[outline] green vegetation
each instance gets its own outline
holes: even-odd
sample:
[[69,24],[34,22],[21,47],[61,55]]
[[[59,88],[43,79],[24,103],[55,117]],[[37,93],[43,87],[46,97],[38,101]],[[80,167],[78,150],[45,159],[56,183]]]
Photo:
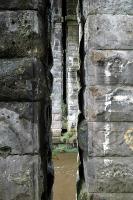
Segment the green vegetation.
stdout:
[[53,149],[53,156],[55,156],[59,153],[74,153],[78,152],[77,148],[75,147],[70,146],[72,145],[62,144],[58,144],[60,145],[56,145]]
[[86,192],[81,192],[78,198],[78,200],[89,200],[91,198],[88,197],[88,193]]
[[63,129],[67,129],[67,104],[62,103],[62,115],[63,119],[62,117],[62,124],[63,122],[62,127]]
[[76,135],[76,131],[74,130],[70,131],[72,132],[67,132],[62,135],[64,136],[61,136],[60,141],[63,143],[69,144],[73,144],[73,146],[76,142],[77,136]]
[[78,197],[78,200],[90,200],[91,198],[86,189],[86,188],[85,184],[83,180],[80,180],[78,183],[78,195],[77,193]]

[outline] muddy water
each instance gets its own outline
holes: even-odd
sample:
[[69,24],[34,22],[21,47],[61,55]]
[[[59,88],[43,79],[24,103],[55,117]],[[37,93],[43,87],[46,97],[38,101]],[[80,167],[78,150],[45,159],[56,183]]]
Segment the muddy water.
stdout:
[[76,182],[77,164],[77,154],[75,153],[60,153],[62,154],[58,154],[53,160],[54,161],[55,175],[54,191],[54,195],[53,200],[76,200]]

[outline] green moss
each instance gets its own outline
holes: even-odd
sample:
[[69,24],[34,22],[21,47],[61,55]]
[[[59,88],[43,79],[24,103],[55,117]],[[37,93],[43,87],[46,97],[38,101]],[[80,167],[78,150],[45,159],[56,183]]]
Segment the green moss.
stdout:
[[61,144],[57,145],[54,149],[53,147],[53,156],[55,156],[59,153],[77,153],[77,148],[73,148],[72,146],[65,144]]
[[19,4],[22,6],[24,7],[22,8],[26,8],[27,4],[27,0],[20,0]]
[[91,196],[90,195],[87,191],[85,184],[86,183],[82,180],[81,179],[78,183],[77,188],[78,192],[77,190],[78,194],[77,193],[78,197],[77,199],[80,200],[91,200]]
[[62,127],[63,129],[67,129],[67,104],[62,103]]
[[90,200],[90,199],[87,192],[81,192],[78,198],[78,200]]
[[66,132],[62,137],[61,135],[60,140],[62,143],[71,144],[75,144],[77,139],[76,132],[77,131],[72,130],[74,131]]

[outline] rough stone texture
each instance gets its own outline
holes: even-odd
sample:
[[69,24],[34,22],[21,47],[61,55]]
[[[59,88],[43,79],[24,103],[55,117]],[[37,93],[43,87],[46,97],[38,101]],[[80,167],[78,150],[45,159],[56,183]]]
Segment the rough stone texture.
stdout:
[[68,116],[67,115],[68,123],[68,131],[73,131],[75,132],[77,128],[77,123],[79,111],[78,98],[79,84],[78,77],[77,73],[79,69],[79,29],[77,19],[74,19],[75,16],[76,18],[76,7],[78,2],[76,1],[69,1],[71,0],[67,1],[67,12],[68,18],[66,18],[67,22],[67,43],[66,50],[67,64],[66,62],[67,70],[67,98]]
[[[46,78],[46,71],[43,64],[38,60],[34,58],[35,59],[30,59],[26,58],[20,59],[10,59],[9,60],[5,59],[1,59],[0,62],[0,99],[3,100],[17,100],[21,99],[26,100],[37,100],[44,99],[42,98],[48,99],[48,95],[47,95],[49,92],[47,87]],[[45,90],[45,94],[41,91]]]
[[62,5],[60,0],[59,1],[53,0],[52,5],[52,41],[51,41],[53,57],[53,66],[51,72],[53,76],[54,80],[53,81],[52,102],[52,125],[53,139],[54,141],[54,137],[59,137],[61,136],[62,128],[62,104],[63,98],[62,100],[63,86],[63,63],[62,56],[63,58],[62,52],[63,54],[62,41],[62,24],[61,20],[62,14]]
[[16,9],[20,10],[19,9],[23,10],[30,9],[28,10],[32,9],[33,11],[33,9],[37,10],[41,9],[42,10],[45,5],[46,8],[46,4],[42,1],[44,0],[5,0],[7,1],[1,0],[0,3],[0,9],[4,9],[11,10],[9,9],[13,10],[11,9]]
[[85,57],[85,65],[86,75],[85,73],[86,79],[86,84],[88,84],[92,86],[95,85],[115,85],[117,84],[122,85],[120,84],[129,85],[133,85],[133,77],[129,75],[132,74],[133,66],[133,51],[112,51],[106,50],[108,51],[92,50],[92,51],[87,53]]
[[84,93],[82,93],[84,107],[82,111],[83,119],[79,122],[78,129],[78,136],[80,152],[80,159],[81,163],[80,168],[80,179],[85,183],[87,194],[89,200],[121,200],[128,199],[132,200],[133,196],[133,191],[132,187],[133,183],[133,164],[132,166],[133,153],[132,124],[133,120],[132,109],[133,111],[132,93],[133,87],[132,89],[133,82],[132,78],[133,56],[133,4],[131,0],[122,0],[118,1],[110,0],[85,0],[83,1],[79,1],[80,12],[78,14],[80,27],[80,48],[81,70],[85,76],[81,76],[81,80],[83,81],[82,88],[84,89]]
[[129,200],[133,200],[133,196],[132,193],[95,193],[97,194],[93,193],[89,195],[88,200],[123,200],[128,199]]
[[31,200],[35,199],[36,200],[40,200],[43,189],[44,188],[40,188],[40,185],[42,185],[41,160],[38,156],[32,156],[28,155],[24,156],[15,155],[13,156],[9,156],[5,159],[6,158],[0,158],[0,169],[1,173],[0,182],[0,198],[3,200],[7,199],[10,200],[23,200],[21,199],[27,200]]
[[126,49],[132,50],[133,42],[132,38],[133,32],[133,16],[125,15],[116,15],[106,14],[98,15],[100,14],[96,15],[89,15],[86,22],[85,27],[85,49],[87,50],[91,48],[100,49],[107,49],[112,50],[110,49],[116,50],[114,49],[119,49],[124,50],[122,49],[128,50]]
[[4,1],[0,0],[0,31],[1,35],[0,40],[0,128],[0,170],[1,174],[0,179],[0,200],[46,200],[50,200],[52,184],[53,182],[53,171],[51,163],[51,137],[50,133],[51,117],[51,103],[50,96],[52,80],[50,72],[51,62],[52,58],[50,53],[50,49],[48,31],[48,5],[49,1],[35,0],[11,0]]
[[30,57],[34,55],[35,56],[40,57],[44,56],[45,52],[45,50],[44,52],[45,47],[43,44],[43,38],[45,34],[42,36],[43,32],[42,31],[43,24],[42,26],[42,19],[40,15],[38,15],[37,11],[32,11],[34,10],[28,11],[10,11],[0,12],[0,30],[1,34],[0,43],[0,52],[1,58],[6,58],[6,57],[10,58],[15,57],[26,57],[26,56]]
[[66,0],[67,10],[67,16],[75,16],[76,14],[76,9],[78,1],[76,0]]
[[85,104],[86,107],[85,112],[86,116],[89,121],[118,121],[116,122],[124,121],[128,122],[128,121],[132,122],[133,118],[133,113],[132,115],[133,107],[132,96],[133,92],[133,88],[128,86],[127,87],[121,86],[92,86],[88,88],[86,88],[85,97],[86,95]]
[[127,15],[132,15],[133,13],[133,7],[132,0],[121,0],[117,1],[113,0],[83,0],[83,12],[85,19],[86,19],[88,15],[93,14],[91,15],[100,14],[109,14],[120,15],[118,14]]
[[122,156],[120,157],[127,156],[133,156],[133,135],[132,137],[133,129],[133,124],[128,122],[97,122],[88,122],[87,132],[88,134],[86,149],[88,145],[88,155],[96,157],[96,156],[100,157],[101,156]]
[[[62,20],[62,0],[51,0],[52,15],[52,22],[54,23],[58,22],[59,23],[60,22],[61,24]],[[55,26],[51,27],[54,28],[54,27]]]
[[1,101],[0,106],[0,127],[1,125],[0,134],[0,155],[2,156],[6,156],[12,154],[19,154],[17,155],[24,154],[28,154],[39,153],[39,136],[40,132],[39,127],[39,120],[38,120],[40,113],[40,107],[41,107],[39,103],[29,103],[25,102],[19,103],[14,102],[10,103],[2,103]]
[[[70,131],[76,132],[78,115],[78,89],[79,91],[77,71],[79,70],[79,32],[78,23],[76,17],[76,12],[77,0],[68,0],[62,4],[61,0],[53,0],[52,3],[52,39],[53,61],[54,65],[51,71],[53,75],[54,79],[53,87],[52,100],[52,126],[53,136],[57,137],[61,136],[62,129]],[[64,96],[64,92],[65,88],[67,91]],[[62,13],[62,11],[65,12],[65,8],[67,13]]]
[[108,157],[104,158],[92,158],[87,159],[87,164],[85,165],[87,174],[86,181],[87,181],[88,189],[89,192],[96,192],[103,193],[101,192],[114,193],[122,193],[120,192],[126,193],[133,192],[133,158],[129,157],[119,158],[121,157]]

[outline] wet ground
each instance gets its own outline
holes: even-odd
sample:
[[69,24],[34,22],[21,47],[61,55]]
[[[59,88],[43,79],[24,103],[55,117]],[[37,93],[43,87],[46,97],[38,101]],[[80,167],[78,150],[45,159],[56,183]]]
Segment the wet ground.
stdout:
[[75,153],[61,153],[54,157],[53,162],[54,160],[55,176],[54,191],[54,195],[53,200],[76,200],[76,182],[77,164],[77,154]]

